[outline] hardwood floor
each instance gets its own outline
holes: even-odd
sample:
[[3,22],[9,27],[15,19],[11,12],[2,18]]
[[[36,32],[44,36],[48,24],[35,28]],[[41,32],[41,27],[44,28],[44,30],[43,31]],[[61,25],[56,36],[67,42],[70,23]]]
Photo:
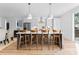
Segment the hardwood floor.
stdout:
[[13,43],[17,41],[16,40],[12,41],[13,40],[8,40],[11,42],[8,43],[7,41],[5,46],[4,43],[0,44],[0,51],[7,47]]
[[72,55],[77,54],[75,43],[75,42],[65,39],[63,41],[63,49],[61,49],[57,46],[54,46],[54,49],[52,49],[52,45],[49,51],[46,45],[44,46],[42,47],[44,47],[43,50],[40,50],[40,46],[39,45],[39,50],[36,50],[35,48],[31,50],[17,50],[16,47],[16,39],[12,42],[14,43],[12,43],[0,51],[0,55]]

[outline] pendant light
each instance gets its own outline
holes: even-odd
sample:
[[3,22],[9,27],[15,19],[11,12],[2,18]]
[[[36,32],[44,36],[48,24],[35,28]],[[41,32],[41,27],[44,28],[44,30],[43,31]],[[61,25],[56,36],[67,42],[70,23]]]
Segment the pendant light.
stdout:
[[29,9],[29,13],[27,19],[32,19],[31,10],[31,3],[28,3],[29,8],[27,9]]
[[53,19],[52,10],[52,3],[49,3],[49,10],[48,19]]

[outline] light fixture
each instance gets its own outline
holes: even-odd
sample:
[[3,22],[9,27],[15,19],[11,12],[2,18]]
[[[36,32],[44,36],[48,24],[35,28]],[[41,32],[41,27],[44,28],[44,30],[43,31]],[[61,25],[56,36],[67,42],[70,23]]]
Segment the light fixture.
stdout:
[[31,3],[28,3],[29,8],[27,9],[29,9],[29,13],[27,19],[32,19],[31,10]]
[[52,3],[49,3],[49,10],[48,19],[53,19],[52,10]]

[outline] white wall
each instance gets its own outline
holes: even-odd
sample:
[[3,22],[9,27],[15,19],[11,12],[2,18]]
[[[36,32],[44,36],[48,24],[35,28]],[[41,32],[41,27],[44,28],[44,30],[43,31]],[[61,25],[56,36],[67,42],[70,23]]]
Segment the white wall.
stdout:
[[61,20],[60,18],[54,18],[54,27],[60,29],[62,29],[62,25]]
[[0,28],[2,26],[1,23],[1,17],[0,20]]
[[14,32],[15,29],[16,31],[16,19],[9,19],[10,27],[9,31],[9,35],[10,37],[13,36]]
[[15,29],[16,31],[16,22],[17,18],[16,18],[11,17],[13,18],[9,17],[5,18],[7,17],[2,17],[1,19],[1,23],[0,24],[2,29],[6,29],[5,21],[10,23],[9,32],[9,37],[12,37],[14,32]]
[[65,38],[72,40],[73,40],[72,35],[73,37],[73,28],[72,30],[73,24],[72,26],[73,22],[72,24],[73,18],[73,14],[72,10],[68,12],[63,15],[62,16],[61,18],[63,26],[62,24],[63,32],[63,34]]

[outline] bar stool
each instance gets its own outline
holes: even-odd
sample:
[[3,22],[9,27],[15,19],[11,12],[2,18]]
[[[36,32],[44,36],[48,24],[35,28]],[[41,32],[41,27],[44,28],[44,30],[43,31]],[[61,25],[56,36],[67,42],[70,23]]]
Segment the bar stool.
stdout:
[[20,35],[22,34],[18,34],[17,39],[17,49],[19,49],[23,46],[21,45],[24,44],[24,40],[23,42],[24,38],[24,37]]
[[61,43],[60,34],[53,34],[55,33],[51,34],[51,44],[52,46],[53,44],[52,49],[56,48],[53,46],[58,45],[60,46],[58,47],[61,47]]
[[[28,48],[30,41],[31,37],[30,39],[30,34],[26,34],[25,37],[25,44],[27,48]],[[30,47],[29,48],[30,50]]]
[[47,40],[48,48],[49,50],[49,32],[48,31],[46,32],[47,31],[43,32],[42,30],[42,35],[41,46],[41,50],[43,50],[43,47],[46,40]]
[[[51,37],[50,35],[51,39],[51,44],[56,45],[56,44],[59,45],[60,49],[61,47],[61,39],[62,41],[61,34],[61,30],[59,29],[53,29],[52,32]],[[54,49],[54,46],[53,47]]]
[[35,43],[36,43],[36,47],[38,50],[38,33],[36,32],[31,32],[31,46],[30,47]]
[[40,47],[39,49],[42,50],[42,32],[40,30],[37,34],[37,48]]
[[61,43],[60,42],[61,38],[60,40],[60,34],[54,34],[54,36],[55,44],[59,45],[59,48]]

